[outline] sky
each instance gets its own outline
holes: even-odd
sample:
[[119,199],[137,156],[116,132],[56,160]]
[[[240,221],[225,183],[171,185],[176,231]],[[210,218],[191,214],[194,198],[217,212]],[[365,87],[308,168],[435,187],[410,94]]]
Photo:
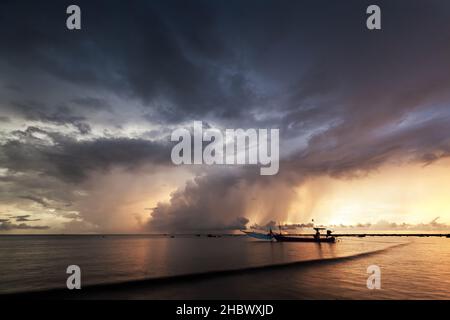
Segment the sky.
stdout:
[[[450,3],[443,1],[375,1],[381,9],[382,30],[367,30],[366,25],[368,1],[273,1],[269,0],[187,1],[16,1],[0,2],[0,233],[101,233],[231,231],[276,223],[293,225],[312,222],[341,226],[359,225],[400,228],[404,226],[447,228],[450,220],[450,58]],[[261,176],[256,166],[173,165],[170,156],[173,145],[170,136],[174,129],[192,127],[194,121],[202,121],[206,127],[280,129],[280,165],[278,175]],[[76,3],[81,9],[81,30],[67,30],[66,25],[66,7]]]

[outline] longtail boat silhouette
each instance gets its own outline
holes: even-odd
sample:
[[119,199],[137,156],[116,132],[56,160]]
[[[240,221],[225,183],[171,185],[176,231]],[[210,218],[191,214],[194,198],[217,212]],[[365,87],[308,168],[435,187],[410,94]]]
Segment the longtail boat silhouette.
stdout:
[[321,242],[330,243],[334,243],[336,242],[336,238],[330,234],[333,232],[331,230],[327,230],[326,234],[323,238],[319,230],[326,230],[326,228],[320,227],[316,227],[312,228],[317,232],[314,235],[310,236],[303,236],[283,235],[281,232],[281,227],[280,229],[280,233],[278,234],[273,234],[273,236],[277,241],[282,242],[308,242],[323,243]]
[[[323,227],[316,227],[312,228],[317,232],[313,235],[308,235],[298,236],[294,235],[282,234],[281,227],[279,225],[279,233],[273,233],[271,228],[268,233],[257,232],[251,231],[246,231],[240,230],[244,233],[250,237],[255,238],[261,240],[267,240],[271,241],[275,240],[279,242],[308,242],[323,243],[321,242],[330,243],[336,243],[336,238],[330,234],[333,232]],[[323,238],[320,232],[322,230],[327,230]]]

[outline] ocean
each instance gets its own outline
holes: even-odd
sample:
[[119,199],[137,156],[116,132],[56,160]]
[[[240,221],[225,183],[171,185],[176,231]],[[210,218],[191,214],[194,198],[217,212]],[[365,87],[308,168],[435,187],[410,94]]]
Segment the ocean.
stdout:
[[[215,238],[191,236],[177,236],[173,237],[138,235],[43,235],[0,236],[0,294],[20,293],[65,288],[68,275],[65,271],[69,265],[78,265],[81,269],[81,277],[83,298],[166,299],[450,299],[450,239],[444,238],[369,237],[363,238],[343,238],[335,244],[265,242],[237,236],[224,236]],[[368,290],[366,282],[368,277],[367,268],[372,265],[378,266],[381,271],[381,289]],[[105,284],[117,284],[114,286],[101,286]],[[86,290],[92,285],[96,290]]]

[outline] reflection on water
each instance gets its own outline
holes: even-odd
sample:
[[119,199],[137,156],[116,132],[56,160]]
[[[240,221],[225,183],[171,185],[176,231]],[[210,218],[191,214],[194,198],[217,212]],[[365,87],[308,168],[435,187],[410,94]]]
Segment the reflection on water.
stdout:
[[143,236],[4,236],[0,237],[0,293],[60,287],[64,286],[67,276],[65,272],[68,265],[75,264],[81,266],[83,285],[124,281],[135,279],[165,277],[174,275],[195,273],[216,270],[233,269],[306,260],[336,257],[355,254],[384,247],[386,243],[366,241],[362,242],[346,241],[336,244],[271,243],[260,241],[254,241],[244,237],[201,238],[195,237],[178,237],[174,238]]
[[[256,272],[249,272],[209,278],[192,281],[187,281],[176,283],[169,283],[151,287],[143,287],[131,288],[114,292],[94,292],[89,298],[101,297],[106,295],[110,298],[141,299],[450,299],[450,243],[448,239],[413,239],[411,243],[403,246],[397,246],[374,254],[361,256],[355,259],[347,260],[340,259],[325,263],[304,265],[295,265],[282,268],[274,268],[266,269]],[[369,265],[378,265],[381,269],[381,290],[369,290],[365,284],[368,276],[366,272]]]
[[[400,243],[412,243],[352,260],[337,260],[332,263],[284,268],[208,279],[189,284],[183,289],[183,283],[163,286],[157,291],[143,290],[123,293],[125,298],[264,298],[268,299],[285,298],[328,298],[332,299],[347,298],[449,298],[450,278],[450,239],[364,238],[347,238],[335,244],[295,243],[273,243],[253,240],[242,237],[203,238],[195,237],[178,237],[174,238],[143,236],[2,236],[0,240],[0,293],[24,291],[49,288],[64,287],[67,276],[65,272],[68,265],[77,264],[82,268],[82,285],[126,281],[147,278],[156,278],[219,270],[237,269],[301,261],[345,257],[385,249]],[[371,291],[366,288],[367,268],[371,263],[382,267],[382,290]]]

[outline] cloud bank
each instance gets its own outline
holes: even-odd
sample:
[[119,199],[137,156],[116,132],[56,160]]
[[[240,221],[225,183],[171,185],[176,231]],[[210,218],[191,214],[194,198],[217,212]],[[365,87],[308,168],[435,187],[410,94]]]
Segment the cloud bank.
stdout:
[[[0,53],[0,202],[7,212],[37,220],[43,212],[64,223],[67,231],[122,231],[121,224],[133,231],[227,230],[244,228],[253,223],[264,224],[271,220],[284,221],[296,198],[295,189],[315,176],[331,176],[341,179],[361,177],[385,164],[416,163],[429,166],[450,154],[450,5],[441,1],[428,1],[426,7],[419,1],[381,1],[384,28],[378,33],[365,29],[365,2],[295,1],[228,1],[220,4],[207,1],[135,1],[131,4],[121,1],[79,1],[83,16],[81,32],[70,32],[64,28],[66,1],[33,2],[20,0],[1,2],[0,37],[4,45]],[[169,136],[172,129],[191,125],[195,119],[222,128],[280,128],[281,158],[279,175],[262,178],[253,167],[221,168],[198,166],[180,169],[171,164]],[[1,229],[26,229],[26,225],[13,225],[5,221]]]

